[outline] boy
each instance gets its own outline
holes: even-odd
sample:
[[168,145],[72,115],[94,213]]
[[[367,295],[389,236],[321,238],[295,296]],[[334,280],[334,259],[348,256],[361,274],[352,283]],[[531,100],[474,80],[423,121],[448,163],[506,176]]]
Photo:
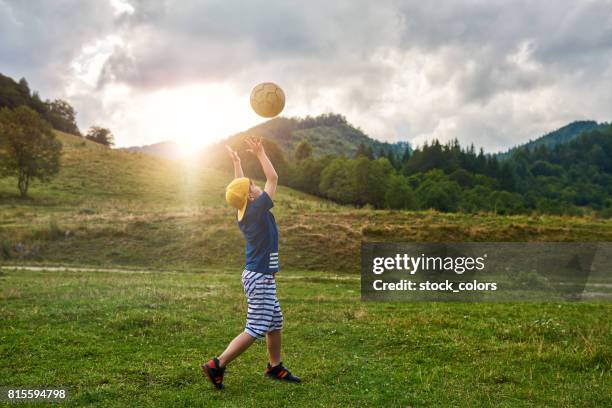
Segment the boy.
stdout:
[[283,318],[276,292],[275,274],[279,271],[278,254],[278,232],[274,217],[270,211],[273,206],[272,200],[276,191],[278,176],[263,147],[261,140],[247,139],[248,151],[256,155],[263,169],[266,179],[265,187],[263,191],[250,180],[244,177],[238,153],[226,146],[233,162],[235,178],[226,188],[226,200],[230,205],[238,210],[237,217],[238,225],[246,240],[246,263],[242,276],[243,289],[247,298],[248,310],[245,330],[233,339],[221,355],[213,358],[201,367],[217,390],[223,388],[223,379],[225,368],[229,363],[251,346],[256,339],[266,338],[269,363],[264,373],[269,378],[290,382],[302,382],[284,367],[281,361],[281,333]]

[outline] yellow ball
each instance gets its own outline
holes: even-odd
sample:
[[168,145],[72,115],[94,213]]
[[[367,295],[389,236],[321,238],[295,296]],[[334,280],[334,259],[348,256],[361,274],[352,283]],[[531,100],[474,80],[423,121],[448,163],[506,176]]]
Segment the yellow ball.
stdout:
[[285,96],[283,90],[276,84],[268,82],[264,82],[259,84],[253,88],[250,98],[250,104],[254,111],[259,115],[266,118],[271,118],[276,116],[281,113],[285,105]]

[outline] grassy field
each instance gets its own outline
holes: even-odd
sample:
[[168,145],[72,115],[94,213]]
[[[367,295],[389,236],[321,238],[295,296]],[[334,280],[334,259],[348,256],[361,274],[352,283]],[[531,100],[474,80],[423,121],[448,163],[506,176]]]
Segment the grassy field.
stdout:
[[[0,352],[0,385],[27,386],[67,386],[73,394],[67,406],[222,406],[260,406],[264,400],[275,406],[525,406],[612,406],[612,306],[608,303],[471,304],[451,303],[360,303],[359,284],[360,241],[612,241],[612,220],[581,217],[475,215],[385,211],[344,207],[282,187],[273,210],[281,230],[281,272],[278,277],[279,295],[285,316],[285,363],[306,382],[299,386],[267,382],[262,374],[266,361],[264,345],[258,343],[228,369],[225,391],[217,393],[202,379],[198,364],[221,350],[232,337],[244,328],[245,308],[240,279],[245,244],[223,199],[223,188],[232,176],[189,163],[173,163],[133,153],[113,151],[68,135],[58,135],[64,145],[63,170],[49,185],[33,184],[30,200],[19,200],[13,179],[0,179]],[[62,271],[43,269],[58,265],[89,266],[106,271]],[[44,266],[41,270],[13,269],[25,265]]]
[[[63,170],[49,185],[33,184],[30,200],[18,200],[14,179],[0,179],[0,259],[6,263],[83,264],[99,266],[145,267],[163,269],[197,270],[207,266],[241,268],[243,253],[242,237],[233,222],[233,213],[224,202],[223,191],[232,176],[187,163],[172,163],[140,154],[114,151],[73,136],[59,134],[64,147]],[[348,208],[282,187],[275,201],[274,213],[281,231],[281,262],[284,267],[344,273],[359,273],[359,246],[363,239],[402,241],[612,241],[612,221],[586,217],[514,216],[451,214],[424,211],[420,212],[383,211]]]
[[609,304],[534,304],[360,303],[358,278],[293,269],[278,275],[279,296],[286,318],[283,361],[305,381],[300,385],[273,383],[261,375],[266,363],[265,344],[259,341],[227,369],[226,389],[219,393],[200,374],[199,363],[222,350],[229,339],[243,329],[245,310],[239,272],[205,268],[201,273],[139,273],[2,270],[0,311],[4,319],[0,331],[1,383],[22,386],[58,385],[68,387],[72,395],[66,406],[209,406],[256,407],[264,401],[270,406],[611,406],[612,331]]

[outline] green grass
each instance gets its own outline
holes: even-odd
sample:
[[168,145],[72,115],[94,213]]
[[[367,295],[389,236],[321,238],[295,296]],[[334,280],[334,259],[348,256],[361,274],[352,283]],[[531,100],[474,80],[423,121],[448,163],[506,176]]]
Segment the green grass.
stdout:
[[377,303],[359,302],[359,280],[340,275],[293,270],[278,275],[278,290],[285,317],[283,361],[305,381],[300,385],[272,383],[261,375],[267,359],[263,342],[258,342],[228,368],[225,391],[218,392],[203,379],[198,365],[213,354],[221,352],[229,340],[244,328],[245,304],[238,272],[205,268],[202,273],[130,273],[3,270],[0,294],[3,322],[0,329],[1,383],[13,386],[66,386],[72,394],[66,406],[211,406],[258,407],[265,401],[268,406],[409,406],[610,406],[612,402],[612,334],[610,304],[468,304],[446,303]]
[[264,344],[258,343],[228,369],[227,389],[218,394],[201,378],[199,363],[222,350],[230,339],[244,328],[245,308],[240,279],[245,244],[223,199],[223,189],[232,176],[187,163],[173,163],[139,154],[113,151],[72,136],[58,134],[64,146],[63,171],[49,184],[33,183],[30,200],[19,200],[14,179],[0,179],[0,262],[4,265],[67,265],[133,269],[133,273],[0,269],[0,379],[0,386],[67,386],[73,394],[67,406],[206,406],[214,404],[239,407],[268,405],[330,406],[611,406],[612,339],[610,303],[479,304],[445,303],[361,303],[359,292],[359,251],[361,240],[390,241],[612,241],[612,221],[586,217],[468,215],[425,212],[378,211],[345,207],[282,187],[277,194],[274,211],[280,228],[282,273],[278,276],[280,300],[286,317],[284,361],[306,381],[300,386],[270,383],[261,375],[266,362]]

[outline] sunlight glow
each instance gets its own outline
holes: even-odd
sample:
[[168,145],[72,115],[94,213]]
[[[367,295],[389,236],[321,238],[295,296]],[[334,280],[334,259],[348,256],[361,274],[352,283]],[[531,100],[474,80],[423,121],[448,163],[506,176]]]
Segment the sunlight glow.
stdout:
[[93,104],[98,106],[98,114],[89,118],[90,124],[108,126],[114,134],[117,147],[147,145],[163,141],[174,141],[180,148],[184,156],[195,153],[204,146],[251,127],[264,120],[252,111],[249,101],[250,89],[238,88],[226,82],[214,83],[205,83],[199,82],[154,90],[145,88],[135,88],[122,81],[101,81],[104,65],[116,49],[121,48],[129,51],[129,45],[124,42],[120,36],[109,35],[84,46],[79,55],[71,62],[73,80],[64,92],[68,98],[89,100]]
[[237,95],[231,87],[225,84],[209,84],[207,85],[192,85],[184,87],[162,90],[147,94],[134,99],[132,106],[137,116],[132,124],[141,129],[138,133],[147,135],[153,140],[170,140],[178,144],[185,153],[189,153],[204,146],[229,135],[239,129],[244,129],[253,125],[253,114],[250,109],[249,102],[246,96]]

